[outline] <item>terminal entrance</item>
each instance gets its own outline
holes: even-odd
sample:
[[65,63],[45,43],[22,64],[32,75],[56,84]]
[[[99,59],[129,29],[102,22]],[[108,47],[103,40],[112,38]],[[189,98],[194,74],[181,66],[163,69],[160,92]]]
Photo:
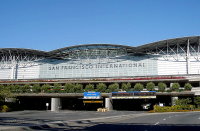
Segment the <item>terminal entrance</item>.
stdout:
[[[173,98],[169,95],[159,95],[154,98],[151,96],[153,98],[146,98],[143,96],[128,96],[129,98],[124,97],[124,98],[118,94],[117,95],[119,96],[114,96],[109,98],[107,97],[103,97],[99,99],[83,99],[83,97],[60,97],[60,102],[61,104],[59,108],[61,110],[76,110],[93,111],[97,111],[98,108],[105,108],[107,103],[106,99],[110,99],[111,107],[112,105],[113,110],[118,110],[137,111],[143,111],[152,110],[154,105],[158,105],[169,106],[171,105],[171,98]],[[50,97],[26,97],[22,96],[24,97],[17,97],[16,105],[14,106],[20,110],[51,110],[52,98]],[[48,106],[47,108],[47,104],[48,102]]]
[[135,111],[141,111],[152,110],[154,105],[155,105],[156,101],[156,99],[114,99],[112,100],[113,102],[113,110],[120,110]]
[[105,107],[104,106],[104,100],[102,99],[98,100],[92,99],[88,99],[86,100],[78,98],[62,98],[62,110],[81,110],[96,111],[98,107],[99,108]]

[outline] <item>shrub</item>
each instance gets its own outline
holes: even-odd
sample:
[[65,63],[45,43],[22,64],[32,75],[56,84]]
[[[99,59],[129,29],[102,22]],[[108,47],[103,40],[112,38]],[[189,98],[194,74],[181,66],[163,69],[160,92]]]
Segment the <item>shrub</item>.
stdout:
[[179,83],[173,83],[171,89],[173,91],[179,91],[180,85]]
[[9,111],[9,107],[7,105],[3,105],[2,107],[1,105],[1,111],[4,112],[8,112]]
[[50,85],[48,84],[44,84],[41,88],[42,92],[46,92],[44,93],[49,92],[50,92]]
[[200,108],[200,96],[194,98],[194,104],[198,107],[196,108]]
[[74,87],[74,93],[82,93],[83,91],[83,85],[81,84],[75,84]]
[[94,91],[94,85],[92,84],[88,84],[87,86],[86,84],[85,90],[86,92],[90,91]]
[[184,85],[184,89],[187,91],[191,91],[192,87],[193,86],[189,83],[187,83]]
[[131,87],[131,84],[129,83],[125,84],[127,83],[122,83],[122,85],[121,89],[125,91],[129,91]]
[[99,92],[105,92],[107,87],[104,83],[101,83],[97,84],[96,88],[97,87],[96,91]]
[[35,93],[40,93],[41,92],[41,88],[39,84],[34,84],[32,87],[32,92]]
[[134,90],[137,91],[141,91],[145,88],[144,87],[141,83],[136,83],[134,87]]
[[146,88],[148,91],[152,91],[155,90],[155,84],[153,82],[149,82],[148,84],[147,82]]
[[165,83],[160,82],[159,84],[158,82],[158,91],[160,92],[164,92],[167,86]]
[[74,90],[75,86],[75,85],[71,83],[66,83],[64,87],[64,92],[69,93],[73,93],[75,89]]
[[110,85],[109,84],[107,92],[115,92],[119,90],[119,84],[117,83],[115,83]]
[[166,106],[162,107],[157,105],[155,105],[153,111],[150,112],[182,112],[194,110],[194,106],[192,105],[187,105],[186,109],[185,107],[184,109],[183,107],[179,105],[175,105],[170,107],[171,106]]

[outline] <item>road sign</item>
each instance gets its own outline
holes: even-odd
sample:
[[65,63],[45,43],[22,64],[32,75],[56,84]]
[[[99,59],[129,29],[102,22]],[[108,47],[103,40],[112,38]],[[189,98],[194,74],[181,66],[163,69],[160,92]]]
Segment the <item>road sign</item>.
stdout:
[[100,92],[84,92],[84,99],[101,99],[101,95]]

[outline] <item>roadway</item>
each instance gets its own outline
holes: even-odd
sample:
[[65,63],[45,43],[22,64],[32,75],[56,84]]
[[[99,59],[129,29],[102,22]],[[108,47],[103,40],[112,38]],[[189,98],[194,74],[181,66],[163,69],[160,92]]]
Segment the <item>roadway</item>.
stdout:
[[159,130],[165,130],[176,131],[180,130],[184,131],[186,130],[191,131],[200,130],[200,112],[195,112],[173,113],[152,113],[132,111],[114,111],[106,112],[84,111],[63,111],[59,112],[41,111],[20,111],[18,112],[0,113],[0,130],[47,130],[93,130],[97,131],[104,130],[135,130],[140,131]]

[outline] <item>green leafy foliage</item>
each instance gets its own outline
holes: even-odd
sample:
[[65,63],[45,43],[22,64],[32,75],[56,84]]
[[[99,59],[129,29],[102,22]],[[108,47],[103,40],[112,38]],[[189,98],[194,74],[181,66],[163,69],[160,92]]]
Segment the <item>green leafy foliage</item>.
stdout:
[[119,84],[117,83],[113,83],[115,84],[110,84],[108,87],[107,92],[114,92],[119,91]]
[[155,84],[153,82],[149,82],[148,84],[147,82],[146,89],[149,91],[154,91],[155,89]]
[[35,93],[40,93],[41,92],[41,88],[39,84],[34,84],[32,87],[32,92]]
[[185,111],[189,111],[194,110],[194,106],[192,105],[186,105],[183,109],[183,106],[178,105],[170,106],[166,106],[162,107],[158,105],[155,105],[154,108],[154,112],[176,112]]
[[69,93],[73,93],[74,89],[74,84],[70,83],[66,83],[64,86],[64,92]]
[[92,84],[88,84],[87,86],[86,84],[85,90],[86,92],[90,91],[94,91],[94,85]]
[[106,92],[106,90],[107,86],[103,83],[99,83],[98,85],[97,83],[96,89],[97,87],[96,91],[99,92]]
[[134,91],[142,91],[144,88],[144,86],[140,83],[136,83],[134,87]]
[[188,105],[192,102],[191,98],[186,98],[184,99],[179,99],[175,100],[175,105],[177,105],[181,107],[183,109],[188,109]]
[[6,105],[4,105],[0,107],[1,108],[1,112],[8,112],[9,111],[9,107]]
[[159,84],[158,82],[158,91],[160,92],[164,92],[167,87],[168,86],[164,83],[160,82]]
[[81,84],[75,84],[74,87],[74,92],[77,93],[82,93],[83,91],[83,85]]
[[42,84],[41,91],[44,93],[51,92],[50,89],[50,85],[48,84],[44,84],[43,86]]
[[173,83],[171,89],[173,91],[177,91],[175,92],[179,91],[180,85],[179,83]]
[[130,91],[131,87],[131,84],[129,83],[122,83],[121,89],[125,91]]
[[8,89],[4,87],[2,88],[0,88],[0,101],[4,102],[5,100],[5,98],[14,98],[13,92],[12,94],[11,91]]
[[194,104],[198,107],[196,108],[200,108],[200,96],[198,96],[194,98]]
[[184,85],[184,89],[187,91],[191,91],[192,87],[193,86],[189,83],[187,83]]

